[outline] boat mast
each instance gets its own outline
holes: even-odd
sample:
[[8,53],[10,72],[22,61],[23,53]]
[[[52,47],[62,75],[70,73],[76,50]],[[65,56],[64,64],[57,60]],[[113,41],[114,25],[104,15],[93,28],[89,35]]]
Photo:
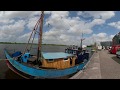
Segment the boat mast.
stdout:
[[38,38],[38,45],[37,58],[37,63],[41,57],[41,52],[42,40],[42,34],[43,24],[44,12],[45,11],[41,11],[40,26]]
[[80,48],[82,51],[82,46],[83,36],[83,32],[82,35],[80,44]]

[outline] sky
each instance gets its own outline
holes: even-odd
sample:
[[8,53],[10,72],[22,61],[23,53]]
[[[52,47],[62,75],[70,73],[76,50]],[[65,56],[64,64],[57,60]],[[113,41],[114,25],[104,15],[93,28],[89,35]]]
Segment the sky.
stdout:
[[[42,43],[45,44],[54,44],[73,45],[80,45],[80,40],[82,39],[80,38],[84,38],[83,43],[83,45],[90,45],[96,42],[98,44],[103,41],[111,41],[114,35],[116,35],[119,31],[120,33],[120,11],[45,11],[44,14],[45,12],[43,27],[43,32]],[[36,23],[40,16],[41,12],[42,11],[0,11],[0,42],[21,42],[25,43],[27,42],[34,27]],[[34,43],[37,43],[37,37],[35,37]],[[82,33],[83,33],[83,37],[82,37]]]

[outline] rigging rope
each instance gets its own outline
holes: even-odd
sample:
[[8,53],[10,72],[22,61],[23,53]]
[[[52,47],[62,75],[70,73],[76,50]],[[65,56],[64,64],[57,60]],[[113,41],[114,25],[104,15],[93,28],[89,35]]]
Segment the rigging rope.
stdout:
[[[31,38],[33,34],[34,31],[34,38],[35,36],[35,35],[37,31],[36,31],[40,22],[41,17],[37,22],[33,30],[32,31],[32,32],[29,39],[25,49],[23,55],[25,53],[27,49],[30,42]],[[34,39],[33,37],[32,44]],[[32,47],[31,45],[30,48]]]

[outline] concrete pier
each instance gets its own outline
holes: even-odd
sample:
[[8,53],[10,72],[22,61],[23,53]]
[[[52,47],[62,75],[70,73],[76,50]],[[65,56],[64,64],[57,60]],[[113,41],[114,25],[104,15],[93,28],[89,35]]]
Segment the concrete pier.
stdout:
[[99,52],[95,53],[94,54],[91,58],[90,62],[88,64],[85,69],[80,71],[70,78],[71,79],[120,79],[120,59],[115,56],[117,55],[111,54],[106,50],[101,50],[103,51],[97,51]]

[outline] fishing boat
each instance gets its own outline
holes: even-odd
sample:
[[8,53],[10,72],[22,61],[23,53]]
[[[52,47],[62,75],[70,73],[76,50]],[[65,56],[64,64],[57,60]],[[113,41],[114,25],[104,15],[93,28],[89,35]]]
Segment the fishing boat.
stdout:
[[[86,64],[88,60],[80,62],[81,58],[80,60],[81,57],[79,57],[74,54],[67,53],[63,52],[42,52],[41,48],[42,46],[42,37],[43,25],[44,15],[44,11],[41,11],[41,13],[40,17],[33,30],[31,33],[30,37],[24,51],[25,52],[17,51],[11,54],[7,49],[4,49],[4,51],[6,58],[7,66],[13,71],[17,74],[25,78],[30,79],[37,79],[46,78],[44,79],[53,78],[57,78],[61,77],[68,76],[77,72],[80,70],[84,69],[83,68]],[[33,43],[34,38],[32,38],[32,36],[35,37],[36,33],[38,33],[38,48],[37,51],[36,49],[37,55],[33,55],[30,53],[30,49],[32,45],[32,44],[30,44],[30,40],[32,39],[32,43]],[[39,25],[39,30],[38,28]],[[28,46],[30,45],[30,47]]]

